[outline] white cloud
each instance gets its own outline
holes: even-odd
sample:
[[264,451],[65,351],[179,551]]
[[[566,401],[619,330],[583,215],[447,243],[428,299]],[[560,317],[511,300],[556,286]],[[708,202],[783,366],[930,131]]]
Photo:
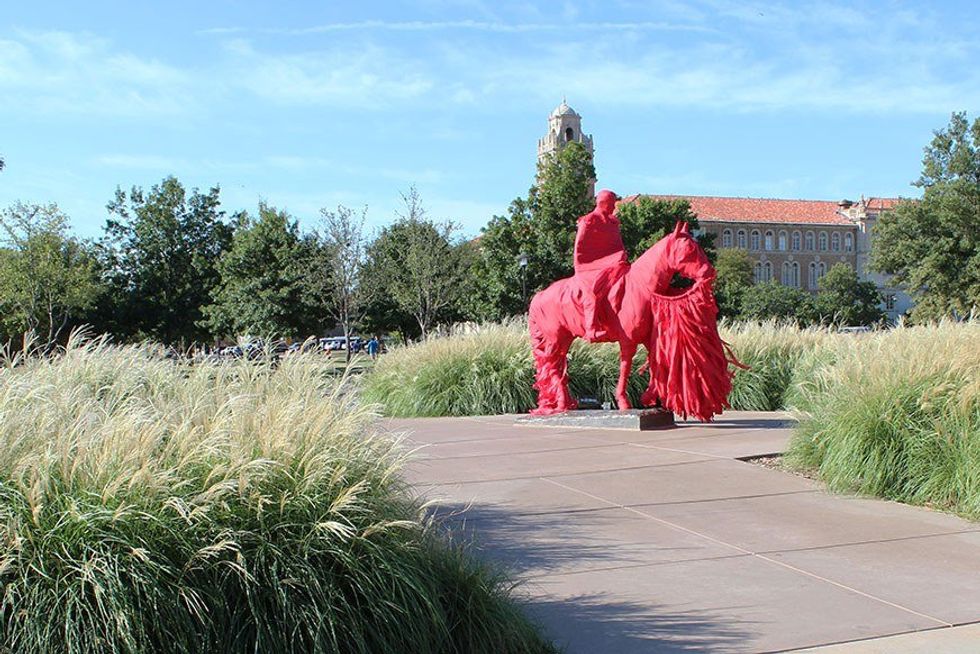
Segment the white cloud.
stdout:
[[170,115],[184,112],[193,105],[193,76],[178,68],[153,60],[114,50],[108,41],[90,34],[55,31],[30,31],[20,30],[12,39],[0,40],[0,90],[6,97],[17,99],[7,105],[7,110],[35,112],[124,116]]
[[593,22],[571,22],[572,15],[563,10],[567,22],[513,22],[466,20],[440,21],[392,21],[374,20],[331,23],[295,28],[259,28],[252,30],[240,27],[219,27],[200,30],[199,35],[223,35],[248,32],[296,36],[341,32],[361,32],[382,31],[405,32],[484,32],[505,34],[591,32],[624,30],[635,31],[685,31],[704,32],[713,30],[705,25],[674,23],[665,21]]
[[410,60],[404,60],[383,47],[365,44],[355,50],[337,47],[292,54],[279,54],[267,51],[259,52],[247,41],[238,39],[225,44],[226,51],[232,56],[230,81],[272,102],[283,104],[345,105],[371,108],[385,106],[394,101],[401,101],[423,96],[435,87],[437,82]]

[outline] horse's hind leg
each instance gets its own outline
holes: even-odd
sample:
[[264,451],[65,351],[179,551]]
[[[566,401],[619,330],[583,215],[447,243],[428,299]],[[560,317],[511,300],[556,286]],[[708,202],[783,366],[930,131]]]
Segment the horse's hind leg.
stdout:
[[615,395],[619,410],[628,410],[632,407],[627,394],[627,389],[629,378],[632,368],[632,364],[633,358],[637,349],[637,345],[630,341],[620,341],[620,360],[619,377]]
[[567,354],[572,342],[575,338],[568,332],[564,332],[559,337],[555,350],[555,354],[559,384],[556,390],[557,394],[558,411],[575,410],[578,405],[576,400],[572,396],[569,389],[568,363]]

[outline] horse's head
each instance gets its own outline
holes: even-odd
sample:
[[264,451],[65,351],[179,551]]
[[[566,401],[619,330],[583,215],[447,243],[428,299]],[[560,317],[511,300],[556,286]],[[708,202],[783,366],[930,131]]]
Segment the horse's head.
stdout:
[[664,293],[668,292],[664,286],[668,285],[675,274],[696,282],[714,279],[716,273],[703,250],[696,240],[690,233],[688,223],[679,221],[672,232],[658,243],[659,255],[655,263],[658,281],[656,291]]

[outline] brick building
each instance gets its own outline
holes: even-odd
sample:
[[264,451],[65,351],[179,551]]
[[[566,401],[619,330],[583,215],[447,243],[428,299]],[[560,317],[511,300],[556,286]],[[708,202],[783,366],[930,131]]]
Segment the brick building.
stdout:
[[[811,292],[817,292],[817,282],[834,264],[845,263],[857,272],[860,279],[874,281],[883,299],[882,308],[892,322],[911,308],[911,298],[892,284],[888,276],[871,272],[868,265],[872,243],[872,228],[882,213],[892,208],[898,200],[890,198],[862,198],[858,201],[834,201],[662,195],[647,195],[652,198],[667,199],[686,197],[704,230],[714,234],[716,248],[741,248],[748,252],[753,261],[755,281],[762,282],[773,280]],[[589,152],[593,153],[593,138],[582,132],[581,117],[564,100],[549,116],[548,132],[538,143],[538,161],[562,148],[568,142],[581,142]],[[624,199],[630,201],[640,196],[634,195]]]
[[[858,202],[688,196],[692,210],[698,217],[702,230],[714,234],[716,248],[738,248],[746,250],[754,262],[754,278],[756,282],[776,281],[814,293],[818,288],[818,281],[835,264],[844,263],[857,272],[861,279],[874,281],[883,297],[883,309],[892,321],[912,307],[910,298],[891,283],[887,276],[870,272],[868,264],[872,245],[871,230],[881,213],[893,207],[897,200],[889,198],[862,198]],[[673,199],[681,196],[665,195],[649,195],[658,199]]]

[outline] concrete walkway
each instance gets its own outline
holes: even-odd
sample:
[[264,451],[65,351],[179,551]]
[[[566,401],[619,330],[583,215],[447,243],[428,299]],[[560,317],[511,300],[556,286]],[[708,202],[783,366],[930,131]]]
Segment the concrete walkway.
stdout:
[[[942,642],[970,642],[978,633],[974,627],[952,630],[951,626],[980,622],[980,525],[923,509],[876,500],[828,495],[816,482],[737,459],[783,451],[791,433],[782,414],[731,412],[712,425],[682,424],[670,431],[645,432],[516,426],[512,417],[389,420],[391,430],[409,433],[410,443],[423,447],[406,473],[460,537],[472,541],[481,556],[505,564],[523,580],[530,611],[570,653],[693,652],[769,652],[836,644],[828,653],[944,651]],[[868,639],[922,632],[881,641]]]

